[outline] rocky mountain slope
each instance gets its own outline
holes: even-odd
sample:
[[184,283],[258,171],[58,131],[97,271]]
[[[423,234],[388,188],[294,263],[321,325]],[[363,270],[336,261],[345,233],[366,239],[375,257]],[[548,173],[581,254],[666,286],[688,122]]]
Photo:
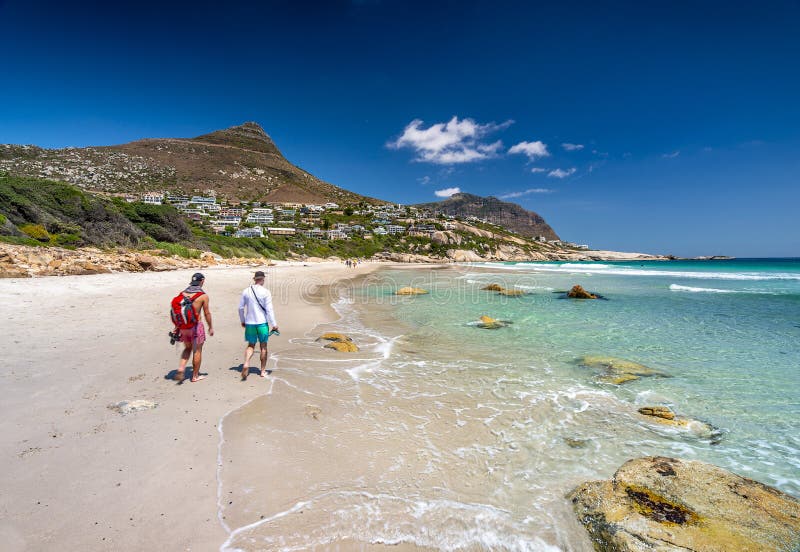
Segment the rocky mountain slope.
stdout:
[[206,193],[210,190],[231,199],[277,202],[322,203],[332,201],[337,203],[382,202],[372,198],[368,198],[323,181],[289,162],[258,123],[248,123],[193,138],[144,139],[122,145],[79,148],[47,149],[34,146],[0,145],[0,170],[13,175],[46,178],[70,183],[88,190],[112,192],[136,192],[166,190],[189,194]]
[[418,208],[428,209],[463,218],[474,216],[513,231],[523,236],[530,237],[544,236],[547,240],[559,240],[558,236],[554,231],[539,214],[529,211],[514,203],[502,201],[492,196],[482,197],[466,193],[458,193],[442,201],[417,205]]

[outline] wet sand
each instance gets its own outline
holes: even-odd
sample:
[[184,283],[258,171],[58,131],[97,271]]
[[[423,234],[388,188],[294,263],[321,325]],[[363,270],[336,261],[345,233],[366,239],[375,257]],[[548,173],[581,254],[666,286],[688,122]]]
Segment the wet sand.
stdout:
[[[143,550],[217,550],[230,536],[226,530],[259,520],[229,508],[218,481],[221,435],[217,424],[227,414],[254,400],[258,402],[274,386],[268,398],[281,424],[319,424],[307,410],[307,404],[290,393],[292,382],[302,380],[302,374],[281,374],[281,367],[265,380],[253,372],[245,383],[239,379],[243,345],[237,310],[240,291],[249,283],[254,268],[218,268],[204,270],[216,334],[207,340],[201,372],[208,375],[203,381],[178,385],[168,379],[178,364],[179,350],[167,340],[169,299],[187,284],[192,271],[0,280],[0,296],[6,315],[0,322],[0,374],[4,396],[0,406],[2,493],[0,497],[0,538],[5,550]],[[281,336],[270,339],[270,352],[279,356],[318,324],[338,317],[329,303],[343,279],[370,272],[380,265],[366,263],[353,270],[335,262],[312,265],[279,266],[268,269],[267,285],[272,289]],[[270,471],[270,456],[293,452],[276,450],[257,459],[243,458],[239,478],[249,470]],[[157,408],[121,415],[108,405],[131,400],[155,401]],[[342,535],[331,540],[329,549],[346,550],[376,549]],[[276,493],[291,501],[291,477],[273,470]]]

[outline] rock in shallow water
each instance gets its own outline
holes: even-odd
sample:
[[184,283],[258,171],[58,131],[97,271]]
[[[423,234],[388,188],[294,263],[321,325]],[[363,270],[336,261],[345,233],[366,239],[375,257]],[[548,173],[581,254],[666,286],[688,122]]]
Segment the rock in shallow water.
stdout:
[[706,463],[663,457],[646,457],[628,461],[616,472],[610,481],[585,482],[567,495],[580,521],[589,532],[596,550],[603,552],[706,551],[712,552],[743,551],[794,551],[800,549],[800,502],[778,490]]
[[408,287],[404,287],[396,290],[396,295],[417,295],[428,294],[428,291],[420,288]]
[[507,296],[521,296],[526,295],[526,292],[522,290],[516,289],[503,289],[498,292],[498,295]]
[[571,298],[584,299],[597,299],[598,296],[587,291],[579,285],[574,285],[567,294],[567,297]]
[[597,380],[604,383],[619,384],[638,379],[641,377],[670,377],[666,373],[626,359],[607,356],[590,355],[586,356],[579,360],[579,364],[587,367],[602,370],[604,373],[598,376]]
[[683,416],[676,415],[669,407],[663,406],[646,406],[638,409],[639,413],[646,417],[648,421],[654,422],[662,425],[674,427],[679,429],[686,430],[698,438],[710,440],[711,444],[715,445],[720,443],[723,436],[723,432],[709,423]]
[[495,319],[485,315],[480,317],[477,327],[484,329],[497,329],[505,327],[510,323],[508,322]]

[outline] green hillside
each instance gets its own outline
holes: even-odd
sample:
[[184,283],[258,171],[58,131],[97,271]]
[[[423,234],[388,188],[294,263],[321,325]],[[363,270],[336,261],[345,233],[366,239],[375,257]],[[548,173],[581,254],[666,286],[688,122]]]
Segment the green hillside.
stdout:
[[380,251],[405,252],[421,246],[428,241],[421,238],[402,239],[395,236],[376,236],[372,239],[357,237],[347,240],[322,241],[302,236],[272,236],[261,238],[238,238],[215,234],[201,225],[191,224],[171,205],[151,205],[138,202],[129,203],[120,198],[89,193],[69,184],[43,179],[16,176],[0,173],[0,241],[21,245],[75,248],[90,246],[107,249],[121,246],[136,249],[160,249],[167,253],[196,258],[204,251],[210,251],[225,257],[265,257],[283,259],[291,251],[310,256],[369,257]]

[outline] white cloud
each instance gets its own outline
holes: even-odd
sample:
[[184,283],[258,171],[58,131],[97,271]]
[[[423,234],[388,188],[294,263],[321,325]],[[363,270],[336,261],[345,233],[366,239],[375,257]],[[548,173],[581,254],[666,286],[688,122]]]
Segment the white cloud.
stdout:
[[533,188],[522,191],[516,192],[512,192],[499,196],[499,199],[507,199],[516,198],[532,194],[542,194],[551,193],[555,190],[543,188]]
[[441,190],[437,190],[433,193],[438,197],[446,198],[461,192],[460,187],[450,187],[452,188],[446,188]]
[[506,128],[514,122],[510,120],[498,125],[494,123],[480,124],[469,118],[461,120],[454,116],[448,123],[438,123],[424,129],[422,120],[416,119],[408,124],[399,138],[388,143],[387,147],[394,149],[409,148],[415,151],[417,161],[448,165],[478,161],[498,156],[497,152],[502,148],[502,142],[485,143],[480,140],[490,133]]
[[418,182],[423,185],[426,185],[430,183],[431,179],[430,177],[426,175],[417,179]]
[[570,176],[575,173],[577,169],[573,167],[565,170],[558,168],[549,172],[547,177],[550,177],[562,179]]
[[511,147],[507,152],[511,154],[524,154],[532,161],[539,158],[551,156],[547,149],[547,145],[540,141],[529,142],[523,141]]
[[680,150],[676,150],[676,151],[669,153],[662,154],[661,158],[675,158],[679,156],[680,154]]
[[562,143],[561,145],[564,150],[569,151],[578,151],[584,149],[584,145],[580,144],[566,143]]
[[532,173],[541,173],[546,172],[549,170],[544,168],[538,167],[534,167],[530,169]]

